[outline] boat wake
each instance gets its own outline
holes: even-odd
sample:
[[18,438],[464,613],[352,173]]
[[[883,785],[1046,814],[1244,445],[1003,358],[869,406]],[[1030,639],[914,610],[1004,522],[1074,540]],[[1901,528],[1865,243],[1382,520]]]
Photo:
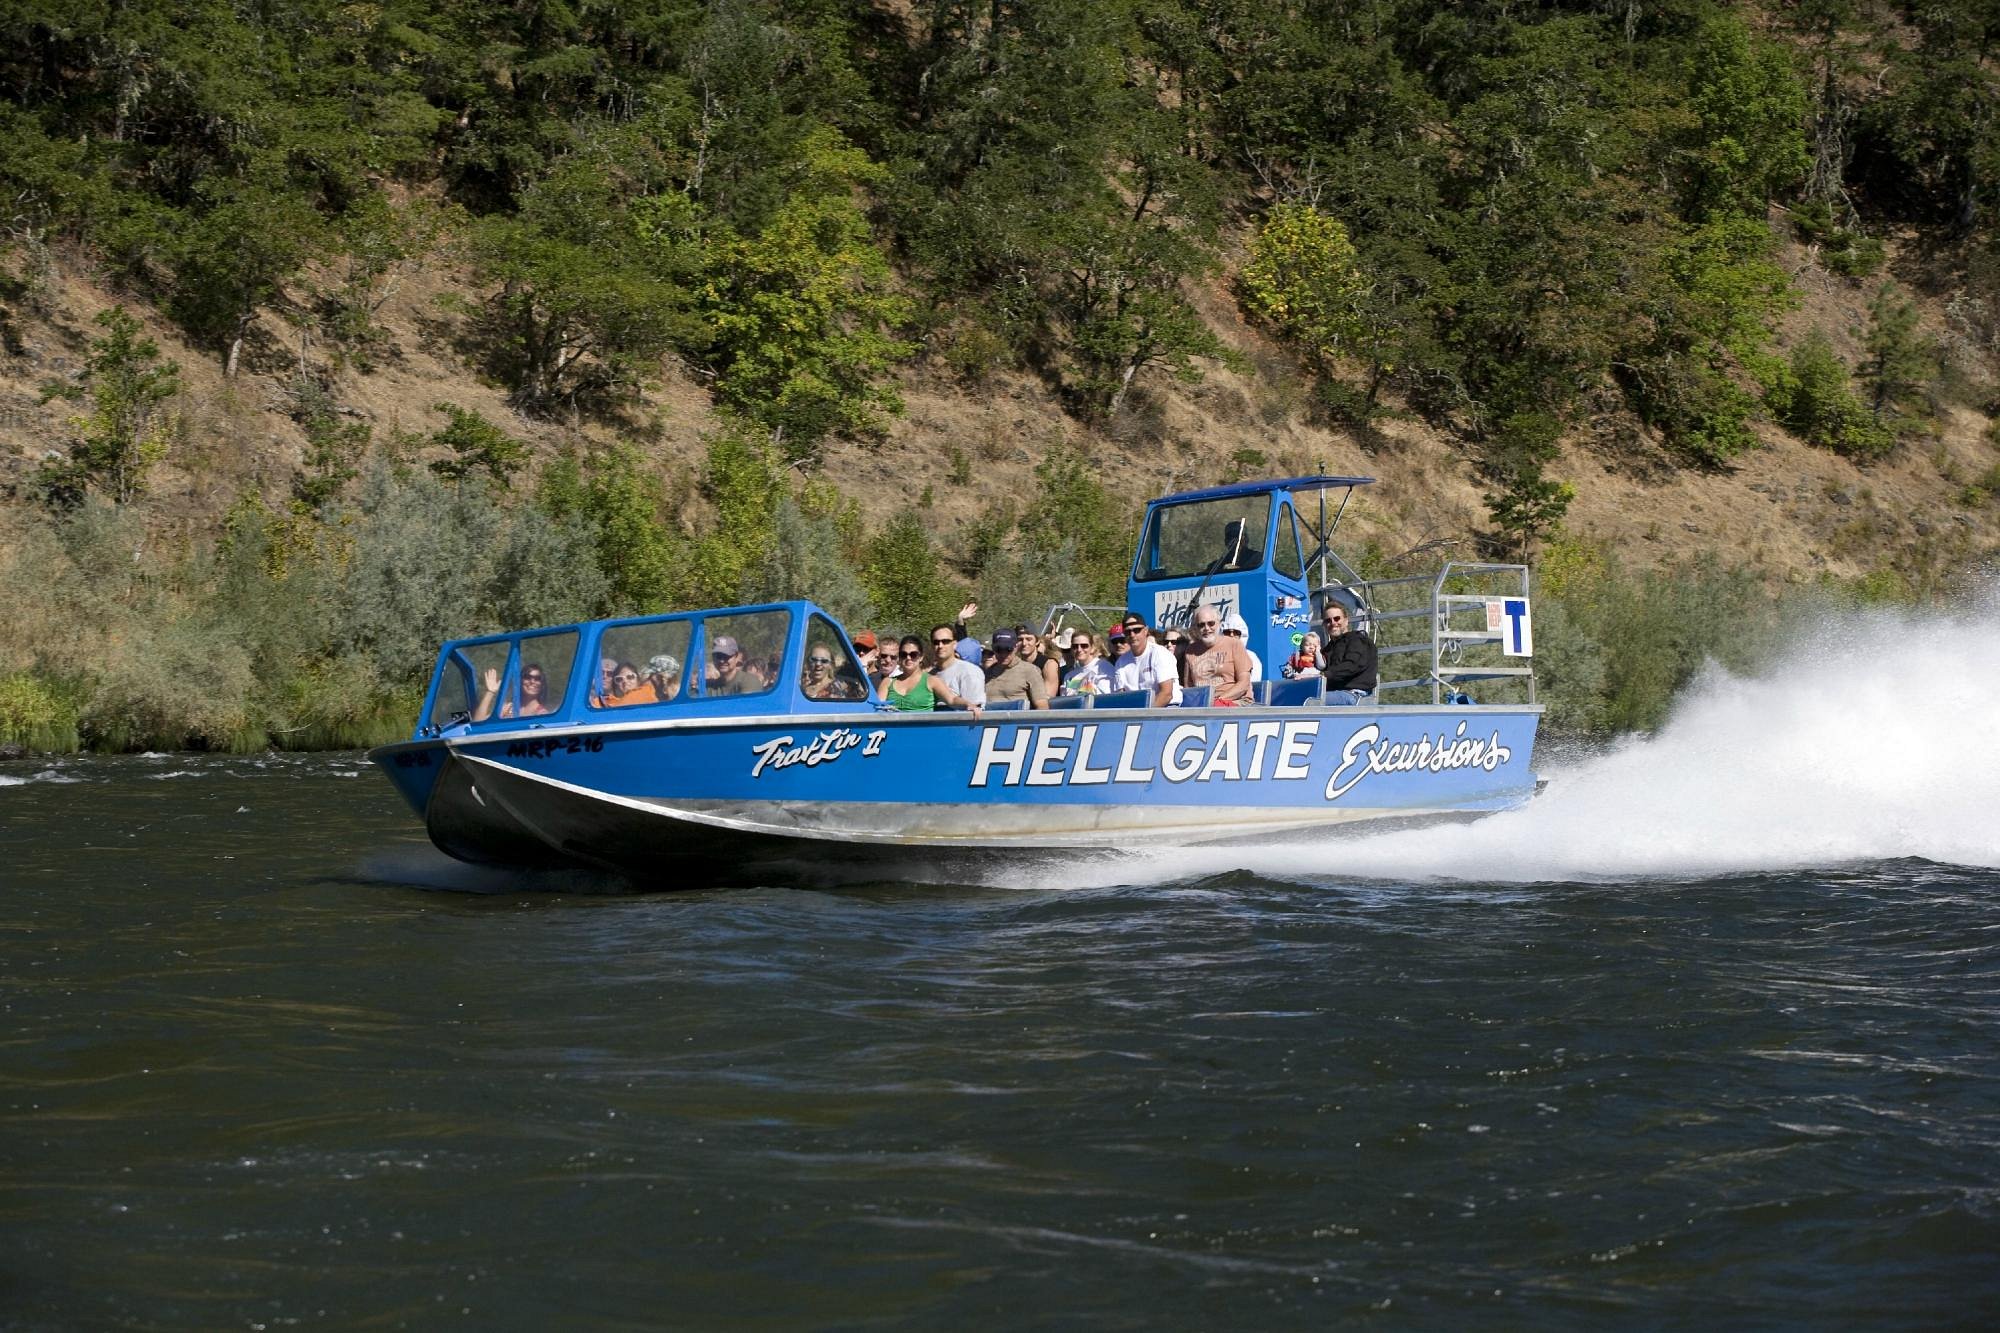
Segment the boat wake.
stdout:
[[1529,806],[1470,824],[1158,854],[1152,863],[1163,880],[1243,869],[1287,880],[1583,881],[1775,871],[1907,858],[1974,867],[2000,867],[2000,597],[1988,596],[1976,610],[1956,615],[1865,611],[1830,618],[1796,640],[1766,673],[1740,678],[1711,665],[1682,695],[1664,727],[1550,769],[1548,789]]

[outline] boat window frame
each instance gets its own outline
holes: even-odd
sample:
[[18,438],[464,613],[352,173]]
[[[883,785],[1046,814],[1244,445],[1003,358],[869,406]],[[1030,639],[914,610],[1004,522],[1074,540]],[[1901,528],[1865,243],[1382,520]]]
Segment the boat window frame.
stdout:
[[[796,659],[801,655],[804,636],[800,605],[792,603],[769,603],[743,607],[715,608],[689,614],[699,619],[696,638],[690,644],[691,653],[699,652],[694,660],[700,667],[699,672],[685,667],[682,697],[689,696],[689,678],[699,681],[699,697],[711,701],[763,698],[781,689],[789,680],[795,688],[802,669]],[[785,631],[777,655],[779,667],[763,689],[730,694],[710,693],[707,671],[711,666],[708,629],[710,620],[741,618],[760,615],[778,615],[785,618]]]
[[[1269,567],[1271,532],[1276,494],[1268,490],[1238,495],[1219,496],[1152,505],[1147,512],[1132,567],[1131,583],[1147,584],[1246,574]],[[1161,531],[1167,514],[1184,509],[1213,508],[1262,503],[1263,513],[1254,526],[1260,542],[1257,561],[1251,565],[1219,567],[1210,571],[1198,566],[1192,569],[1175,571],[1155,571],[1148,567],[1157,563]]]
[[[595,631],[588,641],[588,651],[580,654],[580,660],[590,665],[592,677],[582,704],[585,717],[596,720],[620,716],[633,710],[672,707],[700,696],[696,688],[702,673],[689,669],[701,645],[699,612],[679,612],[594,622]],[[617,630],[682,622],[690,623],[690,631],[681,662],[681,688],[669,699],[614,705],[608,703],[599,691],[596,675],[604,658],[604,640]]]
[[[1291,500],[1288,496],[1281,503],[1274,521],[1273,534],[1270,543],[1269,569],[1273,575],[1301,584],[1305,581],[1306,567],[1302,543],[1299,536],[1300,524]],[[1289,571],[1279,565],[1279,554],[1289,549],[1295,569]],[[1289,546],[1284,545],[1288,534],[1290,539]]]
[[[874,704],[874,692],[866,670],[844,627],[825,610],[815,606],[807,609],[798,638],[798,659],[791,691],[798,699],[811,705]],[[815,622],[825,626],[833,645],[846,660],[845,665],[854,669],[853,683],[859,686],[860,692],[854,699],[818,699],[804,693],[806,659],[813,646]],[[843,666],[837,659],[834,672],[835,680],[846,679]]]

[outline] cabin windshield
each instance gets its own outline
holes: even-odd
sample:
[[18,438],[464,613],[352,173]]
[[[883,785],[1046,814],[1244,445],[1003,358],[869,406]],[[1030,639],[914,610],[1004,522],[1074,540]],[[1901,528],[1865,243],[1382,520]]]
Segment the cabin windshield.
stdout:
[[1192,577],[1259,568],[1262,564],[1272,496],[1267,492],[1159,507],[1154,510],[1141,543],[1136,579],[1142,581]]
[[808,699],[816,701],[861,701],[868,697],[869,691],[866,673],[847,646],[839,630],[824,616],[813,615],[808,622],[806,651],[799,683],[800,692]]

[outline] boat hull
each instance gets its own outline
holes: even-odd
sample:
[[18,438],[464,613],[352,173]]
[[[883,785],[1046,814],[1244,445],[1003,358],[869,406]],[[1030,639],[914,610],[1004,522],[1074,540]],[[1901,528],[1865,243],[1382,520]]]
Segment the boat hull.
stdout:
[[1521,803],[1533,794],[1532,752],[1539,708],[1382,707],[1106,711],[919,715],[839,714],[554,728],[406,743],[374,752],[443,851],[465,861],[520,867],[592,866],[616,871],[651,887],[697,886],[722,880],[826,872],[921,851],[974,858],[1046,849],[1092,850],[1226,842],[1280,834],[1482,814]]

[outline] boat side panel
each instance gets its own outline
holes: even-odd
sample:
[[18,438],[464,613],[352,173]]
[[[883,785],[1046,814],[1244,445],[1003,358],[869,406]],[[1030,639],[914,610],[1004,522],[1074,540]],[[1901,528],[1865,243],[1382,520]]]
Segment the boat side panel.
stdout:
[[1236,807],[1324,814],[1350,808],[1372,810],[1486,808],[1531,794],[1536,712],[1527,710],[1215,709],[1149,713],[1124,720],[1060,715],[908,722],[879,714],[851,725],[814,720],[692,727],[454,741],[455,752],[583,791],[688,809],[702,803],[942,805],[993,811],[996,823],[1021,818],[1017,810],[1067,806]]

